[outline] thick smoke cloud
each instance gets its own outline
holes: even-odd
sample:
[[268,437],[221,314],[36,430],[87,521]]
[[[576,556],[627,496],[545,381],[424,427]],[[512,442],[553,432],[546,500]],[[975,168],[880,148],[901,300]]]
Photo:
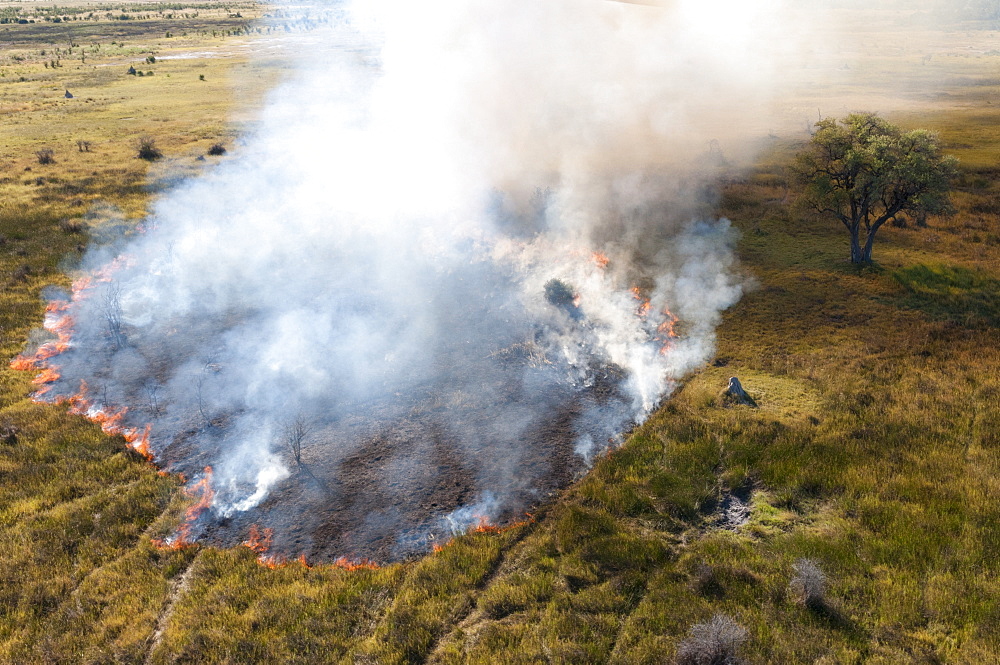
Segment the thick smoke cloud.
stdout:
[[[94,405],[110,410],[127,405],[130,426],[151,425],[151,448],[162,463],[195,479],[210,465],[215,500],[197,528],[222,541],[237,542],[251,522],[276,528],[276,543],[290,554],[395,556],[426,547],[435,534],[462,530],[483,516],[499,520],[545,498],[669,395],[674,381],[710,358],[718,316],[742,294],[729,222],[710,217],[710,184],[718,155],[710,146],[727,145],[761,120],[743,112],[767,101],[782,62],[801,49],[775,18],[792,10],[783,3],[676,2],[653,7],[594,0],[440,0],[428,2],[375,2],[334,8],[334,26],[309,36],[298,74],[273,92],[256,129],[233,158],[169,192],[156,203],[145,233],[116,248],[94,250],[94,267],[120,257],[70,308],[76,324],[72,348],[53,361],[63,373],[50,394],[72,394],[83,379]],[[301,424],[302,466],[295,462],[288,433]]]

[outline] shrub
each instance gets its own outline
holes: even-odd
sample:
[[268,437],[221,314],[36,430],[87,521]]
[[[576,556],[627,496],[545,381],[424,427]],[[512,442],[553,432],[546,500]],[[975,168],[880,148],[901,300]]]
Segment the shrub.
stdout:
[[704,562],[698,564],[695,570],[691,584],[693,590],[697,593],[704,596],[720,596],[724,591],[715,569]]
[[39,150],[35,153],[39,164],[46,165],[55,163],[54,155],[54,151],[49,148],[44,148]]
[[13,272],[12,276],[13,282],[25,282],[32,273],[31,265],[23,264]]
[[81,220],[71,219],[61,219],[58,224],[59,228],[64,232],[68,234],[79,234],[84,232],[88,228],[86,223],[82,222]]
[[9,446],[17,444],[19,432],[20,432],[19,428],[8,421],[1,425],[0,426],[0,444],[8,445]]
[[745,661],[736,654],[747,638],[747,631],[728,616],[717,613],[710,621],[693,626],[688,637],[679,645],[676,656],[676,665],[742,665]]
[[139,158],[149,161],[154,161],[161,158],[163,155],[161,151],[156,147],[154,138],[147,136],[139,138],[138,147],[138,158]]
[[208,154],[214,156],[219,156],[224,154],[227,152],[225,147],[220,143],[215,143],[208,149]]
[[805,558],[797,560],[793,566],[795,573],[789,584],[789,590],[795,600],[812,609],[820,609],[826,605],[825,595],[827,579],[825,574],[818,566],[815,561]]

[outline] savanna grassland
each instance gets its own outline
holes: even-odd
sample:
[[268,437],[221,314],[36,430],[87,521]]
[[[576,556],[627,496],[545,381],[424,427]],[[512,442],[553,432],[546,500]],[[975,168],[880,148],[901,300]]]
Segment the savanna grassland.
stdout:
[[[952,216],[882,229],[875,248],[876,266],[859,270],[847,262],[847,236],[838,223],[798,209],[787,165],[807,135],[775,136],[752,164],[722,168],[718,211],[741,229],[738,251],[750,288],[719,327],[716,359],[693,377],[617,450],[524,525],[466,535],[419,560],[376,568],[263,566],[249,547],[158,549],[152,542],[176,527],[187,504],[179,479],[163,475],[113,437],[62,407],[31,403],[31,374],[0,369],[0,663],[670,663],[692,627],[722,612],[748,631],[739,652],[749,663],[1000,663],[1000,114],[1000,52],[990,50],[990,26],[967,24],[959,29],[977,49],[948,50],[945,32],[925,28],[923,48],[869,25],[873,45],[858,74],[788,102],[789,115],[827,99],[826,114],[852,109],[871,92],[879,111],[906,127],[933,128],[962,163]],[[204,156],[216,142],[232,151],[268,87],[286,72],[287,63],[251,57],[270,36],[247,23],[264,11],[251,4],[185,6],[148,3],[33,12],[17,2],[1,9],[0,69],[0,357],[19,354],[43,318],[42,288],[66,284],[87,243],[131,231],[162,187],[223,157]],[[819,598],[804,603],[794,581],[799,560],[812,560],[828,580]],[[761,408],[725,407],[718,394],[731,376],[739,376]],[[137,141],[152,136],[164,158],[151,162],[137,158]],[[748,499],[746,521],[722,519],[732,495]]]

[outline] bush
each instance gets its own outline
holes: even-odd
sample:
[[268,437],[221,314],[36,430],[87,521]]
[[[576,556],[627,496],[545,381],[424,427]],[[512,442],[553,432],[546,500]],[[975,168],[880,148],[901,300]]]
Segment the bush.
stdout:
[[812,559],[801,558],[793,566],[795,573],[789,584],[789,590],[795,600],[812,609],[820,609],[826,606],[825,594],[827,579],[825,574]]
[[227,152],[225,147],[220,143],[214,143],[209,149],[207,154],[214,156],[219,156],[224,154]]
[[26,282],[28,277],[33,273],[30,265],[22,264],[12,273],[12,280],[15,282]]
[[8,421],[1,425],[0,426],[0,444],[11,446],[17,444],[19,432],[20,432],[19,428]]
[[79,234],[84,232],[88,228],[87,224],[80,220],[70,219],[63,219],[58,222],[59,229],[68,234]]
[[676,656],[676,665],[741,665],[745,662],[736,654],[747,638],[747,631],[728,616],[717,613],[710,621],[693,626],[688,637],[679,645]]
[[148,136],[144,136],[139,139],[137,157],[149,161],[154,161],[161,158],[163,155],[161,151],[155,146],[155,139]]
[[39,164],[46,165],[56,163],[54,157],[54,151],[49,148],[44,148],[39,150],[35,153]]

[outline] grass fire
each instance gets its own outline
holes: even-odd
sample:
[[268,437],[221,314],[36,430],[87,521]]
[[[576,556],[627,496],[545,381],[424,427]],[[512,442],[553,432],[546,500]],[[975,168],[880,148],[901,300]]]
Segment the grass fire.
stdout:
[[[1000,250],[997,7],[991,2],[485,0],[143,3],[104,7],[71,0],[58,6],[0,2],[0,663],[773,663],[992,663],[1000,654],[998,537]],[[857,250],[849,225],[868,231],[865,254]]]

